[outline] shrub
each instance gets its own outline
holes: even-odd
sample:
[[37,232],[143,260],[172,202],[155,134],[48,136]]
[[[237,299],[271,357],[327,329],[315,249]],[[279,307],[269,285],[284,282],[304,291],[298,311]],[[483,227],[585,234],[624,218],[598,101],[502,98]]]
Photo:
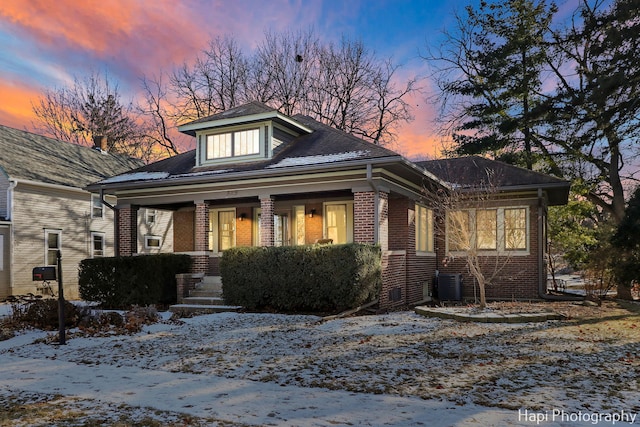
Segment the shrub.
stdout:
[[249,309],[270,308],[283,311],[323,312],[340,311],[360,305],[378,297],[381,281],[381,252],[378,246],[359,244],[347,244],[345,245],[323,245],[284,247],[269,247],[233,248],[224,252],[220,265],[225,301],[232,304],[241,305]]
[[85,300],[99,302],[104,308],[117,309],[126,309],[133,305],[163,305],[175,303],[177,298],[175,278],[176,274],[188,272],[191,265],[191,258],[187,255],[165,254],[128,257],[111,257],[86,259],[80,262],[79,283],[80,296]]
[[[54,330],[58,329],[59,325],[58,309],[59,303],[57,299],[41,299],[26,303],[12,303],[12,318],[15,323],[26,325],[36,328],[46,330]],[[65,327],[73,327],[77,326],[80,320],[85,314],[82,308],[79,308],[68,301],[64,301]]]

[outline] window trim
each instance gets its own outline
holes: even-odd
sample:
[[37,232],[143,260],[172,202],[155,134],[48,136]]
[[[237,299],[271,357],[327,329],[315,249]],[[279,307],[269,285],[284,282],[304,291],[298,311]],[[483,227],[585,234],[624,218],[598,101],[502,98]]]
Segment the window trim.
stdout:
[[[96,232],[92,231],[90,234],[90,258],[105,257],[106,255],[106,234],[103,232]],[[96,255],[96,253],[94,243],[94,238],[96,237],[100,237],[102,241],[102,251],[101,249],[102,254],[100,255]]]
[[[104,206],[101,199],[100,198],[99,194],[92,193],[91,196],[91,218],[94,219],[104,219]],[[99,216],[94,214],[94,211],[99,209],[100,214]]]
[[[477,220],[476,213],[480,210],[496,210],[496,221],[497,249],[482,249],[476,248],[478,255],[509,255],[526,256],[530,255],[531,247],[531,233],[530,206],[524,205],[514,205],[512,206],[505,206],[482,208],[471,208],[451,209],[446,212],[446,221],[447,227],[445,235],[445,245],[446,253],[457,254],[464,254],[466,250],[450,250],[450,227],[451,223],[450,216],[451,212],[458,211],[463,211],[468,213],[469,223],[473,228],[470,232],[471,245],[475,248],[477,244]],[[506,249],[505,217],[504,210],[524,210],[525,220],[525,248]]]
[[[163,243],[162,238],[161,236],[147,234],[147,235],[144,236],[144,243],[145,249],[161,249]],[[158,245],[149,245],[150,241],[154,241],[156,240],[158,241]]]
[[[415,251],[417,255],[435,254],[434,229],[434,210],[422,204],[416,203],[414,208],[415,216]],[[420,249],[423,238],[422,239],[420,228],[421,220],[421,216],[420,212],[423,210],[426,211],[426,222],[425,229],[426,235],[424,238],[426,245],[426,249],[422,250]]]
[[323,222],[322,228],[323,238],[328,240],[327,225],[327,221],[328,217],[327,212],[327,207],[334,205],[346,205],[346,242],[332,242],[335,244],[350,243],[354,242],[354,200],[337,200],[335,201],[328,201],[323,203],[323,216],[322,220]]
[[[57,261],[53,264],[49,264],[49,255],[50,251],[55,250],[56,252],[56,260],[57,258],[57,251],[62,251],[62,229],[44,229],[44,262],[46,266],[57,266]],[[58,235],[57,240],[58,247],[53,249],[49,247],[49,235],[53,235]]]
[[237,243],[237,226],[235,222],[237,217],[237,211],[235,207],[228,207],[226,208],[217,208],[209,210],[209,224],[210,228],[209,233],[209,241],[208,246],[209,250],[216,254],[220,254],[223,252],[219,250],[219,221],[218,217],[220,212],[233,212],[234,224],[232,242],[232,247],[236,247]]

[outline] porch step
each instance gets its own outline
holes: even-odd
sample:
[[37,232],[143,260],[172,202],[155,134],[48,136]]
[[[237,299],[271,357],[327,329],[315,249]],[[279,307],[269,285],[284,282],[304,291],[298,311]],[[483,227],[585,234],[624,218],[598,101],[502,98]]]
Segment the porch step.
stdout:
[[235,312],[239,311],[243,307],[239,306],[217,305],[183,304],[178,304],[170,306],[169,311],[174,313],[207,314],[229,312]]
[[195,285],[195,289],[189,291],[189,296],[182,299],[182,303],[170,306],[169,310],[173,312],[186,313],[212,313],[237,311],[243,307],[237,306],[232,306],[226,305],[222,293],[222,282],[220,276],[206,276],[202,278],[201,282]]

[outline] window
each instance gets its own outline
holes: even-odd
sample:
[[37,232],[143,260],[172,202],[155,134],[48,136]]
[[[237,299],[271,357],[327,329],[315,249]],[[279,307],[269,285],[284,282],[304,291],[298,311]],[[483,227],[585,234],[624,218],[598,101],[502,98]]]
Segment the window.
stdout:
[[463,251],[468,250],[471,246],[471,235],[469,215],[468,211],[459,210],[449,212],[447,218],[447,229],[448,249],[451,251]]
[[61,230],[45,230],[45,262],[47,266],[57,266],[57,254],[59,250],[61,250]]
[[511,208],[479,209],[451,211],[447,213],[448,220],[447,225],[447,245],[449,251],[465,251],[472,247],[481,251],[526,251],[528,247],[528,224],[526,207]]
[[145,236],[145,249],[160,249],[160,248],[162,244],[162,239],[160,236],[146,235]]
[[476,247],[481,250],[497,250],[497,209],[487,209],[485,210],[478,210],[475,212],[476,220]]
[[103,218],[104,212],[104,207],[99,195],[95,194],[91,194],[91,217],[94,218]]
[[423,206],[415,204],[416,220],[416,252],[434,252],[433,233],[433,211]]
[[327,239],[331,239],[334,244],[341,244],[353,242],[353,202],[348,202],[336,202],[326,203],[324,207],[324,237]]
[[249,155],[260,153],[260,133],[259,129],[252,129],[220,134],[208,135],[206,138],[206,160]]
[[509,250],[526,250],[527,246],[526,239],[527,233],[526,208],[511,208],[504,210],[504,229],[505,227],[504,235],[505,239],[504,244],[505,248]]
[[209,249],[215,252],[221,252],[230,248],[235,247],[236,243],[236,226],[235,228],[236,213],[235,209],[215,209],[210,211],[210,230]]
[[294,206],[293,209],[293,217],[292,215],[293,223],[292,227],[293,235],[293,245],[306,245],[305,220],[305,206]]
[[157,211],[154,209],[146,209],[145,212],[145,222],[150,225],[155,223],[156,221],[157,215]]
[[102,257],[105,255],[105,237],[104,233],[92,232],[91,235],[91,258]]

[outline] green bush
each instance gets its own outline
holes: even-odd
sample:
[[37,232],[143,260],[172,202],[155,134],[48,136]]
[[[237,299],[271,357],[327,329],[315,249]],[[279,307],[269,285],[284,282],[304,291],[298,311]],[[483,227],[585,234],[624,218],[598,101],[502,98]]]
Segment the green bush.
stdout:
[[333,312],[352,308],[377,298],[381,284],[381,252],[378,246],[359,244],[347,244],[345,245],[316,245],[310,246],[233,248],[225,251],[220,263],[220,267],[225,301],[251,309],[271,308],[282,311],[299,312]]
[[85,300],[99,302],[103,308],[116,309],[126,309],[133,305],[163,305],[175,303],[177,299],[175,275],[181,273],[189,272],[192,260],[188,255],[168,254],[160,254],[130,257],[110,257],[81,260],[79,276],[79,289],[81,298]]

